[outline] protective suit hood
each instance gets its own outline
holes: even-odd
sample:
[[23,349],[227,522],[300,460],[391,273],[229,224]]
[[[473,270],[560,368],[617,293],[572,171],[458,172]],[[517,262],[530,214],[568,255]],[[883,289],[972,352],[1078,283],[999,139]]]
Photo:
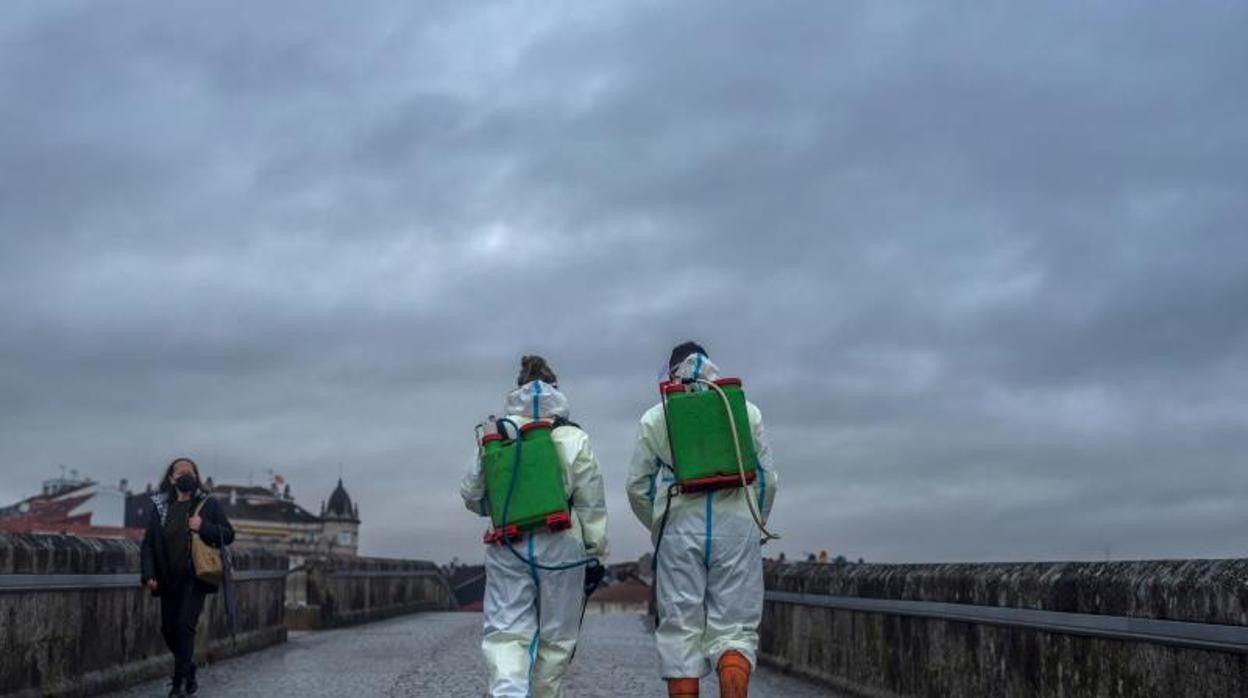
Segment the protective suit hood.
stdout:
[[569,410],[567,398],[557,387],[539,380],[525,384],[509,392],[506,398],[505,411],[507,415],[522,417],[529,419],[552,419],[556,417],[569,418]]
[[717,380],[720,376],[719,367],[705,355],[696,353],[687,357],[671,371],[671,375],[674,380],[692,380],[701,379],[711,381]]

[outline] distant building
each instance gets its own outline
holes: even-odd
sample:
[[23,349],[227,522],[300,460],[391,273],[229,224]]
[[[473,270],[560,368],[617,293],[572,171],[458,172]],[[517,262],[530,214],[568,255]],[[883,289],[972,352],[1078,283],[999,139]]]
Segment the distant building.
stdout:
[[586,611],[601,614],[613,614],[630,613],[643,614],[648,611],[652,596],[651,587],[635,576],[600,586],[588,600]]
[[607,566],[603,583],[588,600],[587,611],[600,614],[629,613],[645,614],[648,610],[652,599],[650,568],[651,554],[647,554],[637,562],[612,564]]
[[322,536],[326,553],[356,556],[358,549],[358,535],[360,523],[358,508],[352,501],[345,489],[341,478],[339,478],[336,488],[331,494],[327,504],[323,503],[321,512]]
[[[270,486],[214,485],[210,477],[204,484],[221,505],[236,531],[235,545],[261,547],[290,558],[292,567],[301,565],[307,557],[356,556],[358,552],[360,519],[358,505],[353,502],[340,479],[327,502],[323,501],[319,516],[307,510],[294,501],[290,486],[278,476]],[[66,534],[90,537],[141,539],[146,526],[155,489],[150,483],[142,494],[130,492],[124,478],[115,487],[79,477],[78,471],[72,470],[60,477],[44,481],[40,493],[0,509],[0,532],[21,533]]]
[[71,470],[69,475],[43,481],[41,493],[0,509],[0,532],[16,533],[64,534],[94,537],[140,539],[144,533],[142,527],[127,527],[125,516],[128,483],[123,478],[117,486],[105,485],[87,478],[79,478],[77,470]]
[[[289,485],[278,477],[269,487],[216,484],[209,478],[204,484],[221,505],[236,532],[235,546],[259,547],[290,558],[291,567],[300,566],[308,557],[337,556],[356,556],[358,552],[358,534],[360,522],[357,505],[352,502],[340,478],[326,505],[323,501],[319,517],[295,502]],[[150,485],[147,493],[132,495],[127,502],[127,524],[141,528],[145,526],[149,515],[153,491]]]

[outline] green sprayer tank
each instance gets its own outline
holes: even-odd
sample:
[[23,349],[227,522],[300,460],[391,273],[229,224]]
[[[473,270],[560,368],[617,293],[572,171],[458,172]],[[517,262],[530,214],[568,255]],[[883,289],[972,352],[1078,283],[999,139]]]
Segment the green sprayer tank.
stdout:
[[[520,531],[542,528],[557,530],[570,527],[571,523],[561,461],[552,437],[552,425],[550,421],[538,420],[519,427],[518,443],[496,432],[486,433],[481,440],[481,457],[490,511],[495,530],[486,534],[486,542],[498,542],[503,536],[512,537]],[[502,520],[514,469],[518,475],[507,507],[506,522]],[[517,447],[520,451],[519,464],[514,463]]]
[[[674,470],[682,491],[696,491],[741,485],[736,450],[733,445],[733,433],[723,401],[718,392],[700,384],[665,383],[661,386]],[[756,455],[744,392],[739,378],[724,378],[714,382],[727,397],[735,422],[747,483],[755,479]]]

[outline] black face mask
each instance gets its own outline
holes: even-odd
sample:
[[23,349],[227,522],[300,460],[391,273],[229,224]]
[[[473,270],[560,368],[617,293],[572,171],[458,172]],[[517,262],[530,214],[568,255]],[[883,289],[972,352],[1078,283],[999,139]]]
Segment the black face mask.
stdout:
[[189,474],[185,474],[178,477],[175,481],[175,487],[180,491],[184,493],[191,493],[196,489],[197,483],[195,476]]

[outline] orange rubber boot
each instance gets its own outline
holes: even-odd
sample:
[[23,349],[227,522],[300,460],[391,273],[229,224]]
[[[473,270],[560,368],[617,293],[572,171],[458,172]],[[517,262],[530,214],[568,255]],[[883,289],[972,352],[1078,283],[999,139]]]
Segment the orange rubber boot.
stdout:
[[700,682],[698,678],[669,678],[667,681],[669,698],[677,697],[680,698],[697,698],[699,695],[699,688]]
[[751,666],[749,660],[739,652],[732,649],[722,654],[717,667],[721,698],[747,698]]

